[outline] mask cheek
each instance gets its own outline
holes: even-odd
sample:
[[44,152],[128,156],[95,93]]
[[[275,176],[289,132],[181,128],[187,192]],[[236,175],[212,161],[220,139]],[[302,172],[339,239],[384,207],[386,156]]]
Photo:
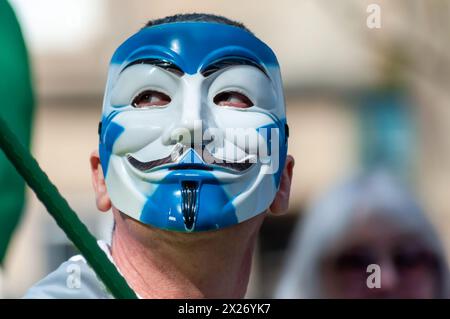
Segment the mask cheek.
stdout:
[[245,145],[242,146],[242,148],[231,141],[224,139],[224,140],[209,144],[206,146],[209,152],[211,152],[214,156],[214,157],[225,161],[236,162],[243,162],[251,157],[251,153],[250,153],[244,149]]
[[255,128],[229,128],[225,130],[225,137],[224,148],[228,158],[233,155],[238,156],[235,158],[237,161],[248,160],[252,160],[252,162],[255,160],[258,153],[258,142],[259,144],[258,134]]
[[161,136],[162,132],[162,128],[157,126],[150,126],[142,126],[124,127],[124,132],[118,137],[113,146],[112,151],[115,155],[123,156],[128,153],[134,153],[138,151],[156,140]]
[[270,149],[271,143],[270,128],[277,128],[271,117],[267,114],[263,112],[245,111],[239,111],[224,108],[220,109],[216,108],[216,119],[218,119],[218,124],[224,133],[224,138],[227,143],[223,143],[228,147],[232,146],[233,147],[244,151],[249,157],[258,158],[258,161],[264,160],[265,162],[270,161]]
[[267,165],[267,174],[276,174],[279,172],[280,164],[280,155],[282,151],[280,147],[280,129],[274,124],[273,124],[257,128],[260,138],[258,153],[258,160],[263,164]]

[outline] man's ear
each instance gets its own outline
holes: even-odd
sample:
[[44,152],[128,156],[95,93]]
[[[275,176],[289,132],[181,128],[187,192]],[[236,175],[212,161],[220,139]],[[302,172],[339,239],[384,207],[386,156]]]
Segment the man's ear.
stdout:
[[90,161],[92,182],[94,190],[96,197],[96,206],[100,211],[104,212],[108,211],[111,207],[111,202],[109,196],[107,192],[105,181],[100,161],[99,155],[97,150],[91,153],[90,157]]
[[293,168],[295,163],[294,158],[289,154],[286,159],[285,166],[283,170],[280,182],[280,186],[275,198],[271,205],[269,209],[271,213],[276,215],[280,215],[287,212],[289,203],[290,192],[293,173]]

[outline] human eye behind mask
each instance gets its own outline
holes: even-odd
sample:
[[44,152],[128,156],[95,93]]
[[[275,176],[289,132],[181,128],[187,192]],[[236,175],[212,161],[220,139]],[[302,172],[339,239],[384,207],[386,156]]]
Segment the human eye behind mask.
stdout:
[[145,65],[133,65],[122,72],[112,90],[110,101],[110,105],[115,108],[126,107],[143,108],[161,106],[165,106],[172,102],[173,98],[179,90],[179,84],[177,79],[166,71],[155,66]]
[[278,107],[276,98],[276,94],[272,81],[260,70],[251,66],[233,66],[226,69],[215,77],[209,90],[209,94],[212,98],[213,103],[219,106],[227,106],[246,109],[255,106],[253,110],[260,109],[268,111],[274,110]]
[[154,90],[144,90],[138,94],[132,101],[131,105],[135,108],[145,108],[160,107],[168,105],[171,101],[171,98],[167,94]]

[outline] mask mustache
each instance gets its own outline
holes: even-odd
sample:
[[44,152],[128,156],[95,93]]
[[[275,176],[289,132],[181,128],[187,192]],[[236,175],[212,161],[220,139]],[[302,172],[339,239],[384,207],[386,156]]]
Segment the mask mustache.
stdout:
[[[242,172],[250,168],[255,162],[248,159],[242,162],[236,162],[217,158],[206,149],[205,145],[189,146],[177,144],[170,155],[160,159],[144,162],[138,160],[128,153],[127,159],[132,166],[137,169],[144,172],[157,168],[162,168],[167,167],[170,169],[193,169],[212,170],[215,168],[224,168],[234,172]],[[179,163],[180,159],[191,149],[201,158],[202,163]]]

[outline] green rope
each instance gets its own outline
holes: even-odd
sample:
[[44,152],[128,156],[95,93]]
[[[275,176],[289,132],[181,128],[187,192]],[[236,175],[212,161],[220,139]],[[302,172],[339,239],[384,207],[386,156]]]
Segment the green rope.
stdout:
[[98,245],[96,239],[89,231],[49,179],[32,156],[27,149],[25,149],[14,134],[7,126],[4,120],[0,118],[0,146],[6,155],[17,170],[47,209],[61,229],[79,250],[115,298],[136,299],[136,295],[105,254]]

